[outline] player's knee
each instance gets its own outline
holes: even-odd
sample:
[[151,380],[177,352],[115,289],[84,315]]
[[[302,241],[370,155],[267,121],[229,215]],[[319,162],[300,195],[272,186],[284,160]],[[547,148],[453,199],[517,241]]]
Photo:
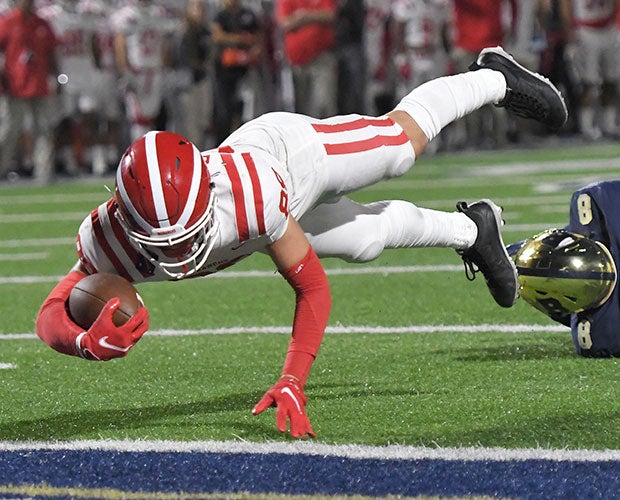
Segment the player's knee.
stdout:
[[381,254],[384,249],[384,243],[376,239],[371,240],[367,239],[359,242],[354,251],[346,260],[350,262],[359,263],[369,262],[377,258]]
[[413,161],[409,158],[405,158],[400,161],[395,162],[390,165],[388,169],[388,177],[390,178],[399,177],[403,175],[409,171],[413,165]]

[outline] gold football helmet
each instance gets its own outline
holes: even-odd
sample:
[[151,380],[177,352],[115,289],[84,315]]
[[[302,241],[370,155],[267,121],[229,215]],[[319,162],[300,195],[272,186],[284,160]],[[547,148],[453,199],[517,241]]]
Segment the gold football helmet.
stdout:
[[520,286],[520,296],[531,305],[554,319],[601,306],[610,296],[616,283],[617,275],[614,261],[608,249],[602,244],[584,236],[561,229],[549,229],[527,240],[514,257]]

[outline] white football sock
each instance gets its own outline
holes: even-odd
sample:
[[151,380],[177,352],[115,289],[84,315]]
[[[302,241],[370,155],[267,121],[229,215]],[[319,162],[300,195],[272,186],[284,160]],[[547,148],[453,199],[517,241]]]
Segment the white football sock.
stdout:
[[506,90],[506,82],[504,77],[500,72],[489,69],[480,70],[438,78],[425,83],[414,89],[399,102],[395,109],[405,111],[415,120],[430,141],[448,124],[487,104],[500,102],[505,96]]
[[458,212],[444,212],[418,207],[412,203],[400,200],[377,202],[384,206],[381,214],[386,232],[385,248],[422,247],[448,247],[456,249],[467,249],[475,242],[478,232],[476,224],[465,214]]

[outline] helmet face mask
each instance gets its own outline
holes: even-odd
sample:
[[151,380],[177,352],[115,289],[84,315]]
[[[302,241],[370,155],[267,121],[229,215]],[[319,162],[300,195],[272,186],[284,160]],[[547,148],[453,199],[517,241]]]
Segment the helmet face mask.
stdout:
[[561,229],[551,229],[543,232],[527,240],[515,256],[515,260],[520,287],[520,296],[532,306],[554,319],[601,306],[610,296],[615,286],[617,274],[614,261],[608,249],[600,243],[584,236]]
[[130,242],[142,255],[172,279],[181,279],[193,275],[205,264],[214,245],[218,226],[214,218],[215,197],[206,165],[196,147],[181,136],[168,132],[149,132],[130,146],[123,156],[117,170],[115,196],[118,208],[116,215]]
[[215,243],[215,238],[218,224],[212,219],[213,207],[216,198],[212,195],[211,206],[206,218],[192,230],[186,231],[177,236],[148,237],[132,229],[124,219],[120,211],[115,214],[125,231],[130,242],[136,249],[154,265],[162,270],[172,279],[180,279],[192,276],[205,264]]

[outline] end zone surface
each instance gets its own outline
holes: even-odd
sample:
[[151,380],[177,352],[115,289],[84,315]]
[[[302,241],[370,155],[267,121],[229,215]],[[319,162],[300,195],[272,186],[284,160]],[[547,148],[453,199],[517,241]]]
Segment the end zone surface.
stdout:
[[378,497],[398,495],[407,497],[426,496],[457,497],[485,496],[498,498],[617,498],[620,493],[620,451],[553,450],[537,449],[508,450],[495,448],[424,448],[401,446],[372,447],[324,445],[312,442],[254,444],[250,443],[146,441],[78,441],[62,443],[0,443],[0,495],[9,498],[37,497],[98,498],[208,498],[246,494],[251,497],[270,495],[356,495]]

